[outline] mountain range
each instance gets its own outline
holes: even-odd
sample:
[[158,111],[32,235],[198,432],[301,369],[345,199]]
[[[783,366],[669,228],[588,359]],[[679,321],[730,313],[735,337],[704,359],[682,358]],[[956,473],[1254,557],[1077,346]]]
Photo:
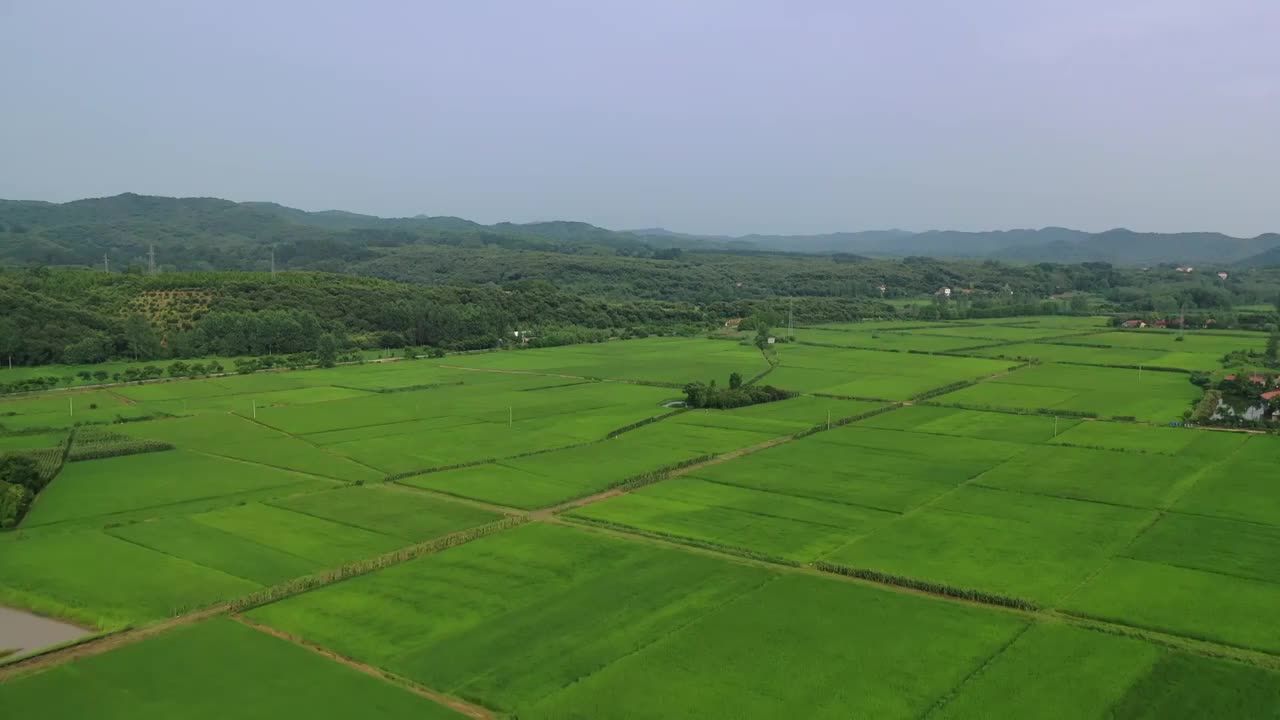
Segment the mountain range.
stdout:
[[484,224],[452,216],[381,217],[336,210],[309,212],[269,202],[235,202],[212,198],[174,198],[127,194],[62,203],[0,200],[0,262],[12,264],[77,265],[138,261],[153,246],[191,266],[178,269],[242,269],[248,258],[260,265],[270,250],[283,260],[304,255],[313,263],[331,259],[337,264],[371,259],[387,248],[417,245],[535,250],[579,255],[670,256],[674,251],[796,253],[891,258],[915,256],[1035,263],[1107,262],[1118,265],[1140,266],[1161,264],[1259,266],[1280,264],[1280,234],[1268,233],[1247,239],[1212,232],[1146,233],[1122,229],[1093,233],[1059,227],[973,232],[941,230],[914,232],[893,229],[808,235],[693,235],[656,228],[616,231],[577,221]]
[[1207,263],[1253,266],[1280,264],[1280,233],[1267,233],[1251,238],[1240,238],[1212,232],[1144,233],[1121,228],[1095,233],[1059,227],[972,232],[941,230],[914,232],[894,229],[807,235],[758,235],[726,236],[688,235],[659,228],[632,230],[634,234],[662,243],[677,243],[689,238],[720,246],[807,253],[847,253],[873,257],[929,256],[943,258],[993,259],[1002,261],[1071,263],[1098,262],[1135,266],[1168,263],[1190,264]]

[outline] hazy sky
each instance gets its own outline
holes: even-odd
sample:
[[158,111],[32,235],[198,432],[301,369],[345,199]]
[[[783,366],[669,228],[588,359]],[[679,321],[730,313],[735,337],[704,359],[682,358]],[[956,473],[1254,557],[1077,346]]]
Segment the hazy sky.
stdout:
[[614,228],[658,226],[706,233],[813,232],[893,227],[976,229],[1063,225],[1086,229],[1215,230],[1244,235],[1280,230],[1280,5],[1276,0],[634,0],[283,1],[0,0],[0,197],[57,201],[127,192],[274,201],[311,210],[338,208],[384,215],[457,215],[486,222],[579,219]]

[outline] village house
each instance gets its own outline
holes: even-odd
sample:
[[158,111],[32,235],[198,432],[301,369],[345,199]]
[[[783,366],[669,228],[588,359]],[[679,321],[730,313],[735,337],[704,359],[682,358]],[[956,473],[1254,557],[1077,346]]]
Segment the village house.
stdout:
[[1137,319],[1132,319],[1125,321],[1121,324],[1121,327],[1128,328],[1147,328],[1147,322]]

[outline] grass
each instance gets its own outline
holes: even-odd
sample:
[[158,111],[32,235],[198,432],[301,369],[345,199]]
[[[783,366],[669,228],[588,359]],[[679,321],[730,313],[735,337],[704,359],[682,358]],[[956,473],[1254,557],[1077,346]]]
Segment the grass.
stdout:
[[980,590],[1050,605],[1090,576],[1152,520],[1153,513],[1140,510],[966,486],[924,508],[888,524],[824,558],[831,563],[944,584],[955,588]]
[[308,478],[295,473],[255,464],[236,461],[179,449],[172,451],[134,455],[68,464],[54,482],[42,492],[23,524],[24,528],[87,518],[108,518],[125,512],[163,507],[190,501],[305,483]]
[[556,526],[533,524],[254,610],[252,618],[323,644],[349,656],[384,667],[431,687],[506,711],[529,704],[678,629],[764,583],[770,576],[766,571]]
[[813,577],[786,576],[709,614],[685,629],[648,645],[534,705],[520,709],[520,718],[565,720],[738,718],[917,718],[1021,630],[1023,621],[1008,615]]
[[231,714],[238,718],[310,717],[339,719],[360,716],[422,720],[447,720],[461,715],[408,692],[229,619],[217,618],[44,672],[0,685],[0,703],[12,717],[38,717],[50,720],[85,718],[144,720],[180,717],[195,720],[219,720]]

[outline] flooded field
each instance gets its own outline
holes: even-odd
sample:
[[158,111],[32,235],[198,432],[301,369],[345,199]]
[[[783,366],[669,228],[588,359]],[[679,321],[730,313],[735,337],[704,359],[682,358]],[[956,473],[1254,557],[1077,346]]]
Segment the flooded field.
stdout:
[[77,626],[6,607],[0,607],[0,657],[11,655],[19,655],[73,640],[87,635],[92,632]]

